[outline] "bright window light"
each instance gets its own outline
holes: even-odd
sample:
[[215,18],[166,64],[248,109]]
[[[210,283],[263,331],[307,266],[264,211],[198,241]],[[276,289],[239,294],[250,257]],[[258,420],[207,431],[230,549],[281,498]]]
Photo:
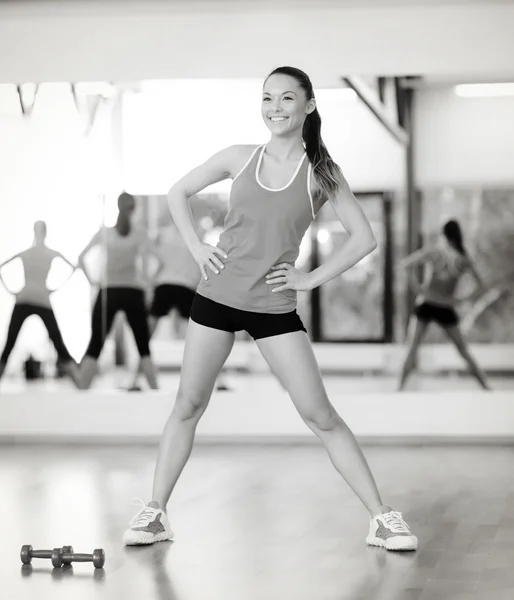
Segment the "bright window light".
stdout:
[[317,239],[319,243],[323,244],[327,243],[330,239],[330,233],[325,229],[323,228],[318,230],[317,235]]
[[514,95],[514,83],[490,83],[486,84],[464,84],[455,86],[455,92],[458,96],[465,97],[493,97],[510,96]]

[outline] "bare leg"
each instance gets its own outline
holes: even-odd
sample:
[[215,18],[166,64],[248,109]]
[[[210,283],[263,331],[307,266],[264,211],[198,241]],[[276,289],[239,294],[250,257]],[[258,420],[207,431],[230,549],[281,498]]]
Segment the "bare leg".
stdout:
[[414,367],[418,349],[424,336],[425,336],[429,323],[425,321],[421,321],[417,317],[413,316],[409,325],[408,338],[409,347],[402,367],[400,379],[398,386],[398,391],[403,390],[407,379]]
[[445,327],[444,329],[446,333],[455,346],[457,350],[467,364],[473,375],[477,380],[483,389],[490,390],[490,388],[485,375],[476,362],[474,358],[469,351],[468,346],[458,326],[453,326],[449,327]]
[[141,359],[141,370],[145,377],[150,388],[150,389],[155,390],[159,389],[157,379],[156,369],[150,356],[146,356]]
[[81,378],[79,368],[73,360],[70,360],[63,363],[63,368],[64,372],[68,375],[76,387],[80,389],[81,383]]
[[181,473],[189,458],[193,445],[197,425],[208,405],[216,379],[233,346],[235,335],[231,333],[202,326],[191,320],[188,327],[179,387],[174,407],[163,432],[155,471],[152,500],[158,503],[160,508],[164,510]]
[[287,390],[302,419],[323,444],[334,466],[362,502],[372,517],[382,512],[382,501],[372,474],[365,458],[352,432],[335,410],[328,399],[316,359],[307,335],[303,332],[294,332],[257,340],[257,344],[264,358]]
[[[186,338],[187,334],[187,330],[190,319],[186,317],[183,317],[179,311],[174,309],[171,314],[171,321],[174,334],[174,339],[181,340]],[[216,390],[225,391],[230,391],[231,389],[225,378],[225,368],[221,369],[215,385]]]
[[97,360],[91,357],[86,355],[83,359],[80,365],[79,369],[79,373],[78,388],[82,390],[89,389],[95,376],[97,372]]

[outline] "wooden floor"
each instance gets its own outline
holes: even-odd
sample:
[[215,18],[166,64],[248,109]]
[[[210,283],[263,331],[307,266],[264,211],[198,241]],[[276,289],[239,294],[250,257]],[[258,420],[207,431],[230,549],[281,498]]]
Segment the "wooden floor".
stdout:
[[[514,599],[514,447],[372,447],[364,449],[386,501],[402,512],[420,538],[419,552],[397,554],[366,546],[367,513],[333,469],[322,448],[316,446],[276,447],[196,446],[168,508],[177,539],[146,548],[124,548],[120,541],[123,530],[137,509],[130,504],[133,497],[149,498],[156,447],[4,447],[0,447],[0,510],[3,538],[0,549],[1,598],[7,600],[46,599],[223,600],[508,600]],[[90,563],[54,570],[49,561],[34,560],[32,567],[22,567],[18,552],[24,543],[43,549],[72,544],[76,552],[89,552],[101,546],[106,552],[106,568],[96,571]]]

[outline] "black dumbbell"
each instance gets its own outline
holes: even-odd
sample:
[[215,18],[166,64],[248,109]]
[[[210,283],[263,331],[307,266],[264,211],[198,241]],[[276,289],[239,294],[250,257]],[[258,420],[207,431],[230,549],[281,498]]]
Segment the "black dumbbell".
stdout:
[[[72,546],[64,546],[60,549],[48,550],[33,550],[33,547],[30,545],[24,545],[21,549],[20,556],[23,564],[30,564],[33,558],[47,559],[51,559],[54,552],[58,552],[62,554],[69,554],[74,552]],[[70,563],[62,561],[64,562],[61,564],[68,564]]]
[[68,565],[74,562],[93,562],[94,567],[98,569],[103,567],[105,563],[105,553],[103,549],[95,549],[93,554],[89,554],[73,553],[73,549],[69,552],[62,552],[60,548],[55,548],[51,554],[52,565],[55,567],[60,567],[63,565]]

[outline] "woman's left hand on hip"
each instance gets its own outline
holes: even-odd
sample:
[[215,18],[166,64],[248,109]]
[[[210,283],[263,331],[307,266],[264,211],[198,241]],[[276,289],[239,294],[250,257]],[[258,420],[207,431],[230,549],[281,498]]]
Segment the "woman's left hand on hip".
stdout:
[[311,289],[310,284],[310,279],[309,274],[299,270],[288,263],[280,263],[280,264],[273,266],[270,271],[266,276],[267,284],[270,285],[279,285],[271,290],[274,292],[278,292],[290,289],[298,291],[307,291]]

